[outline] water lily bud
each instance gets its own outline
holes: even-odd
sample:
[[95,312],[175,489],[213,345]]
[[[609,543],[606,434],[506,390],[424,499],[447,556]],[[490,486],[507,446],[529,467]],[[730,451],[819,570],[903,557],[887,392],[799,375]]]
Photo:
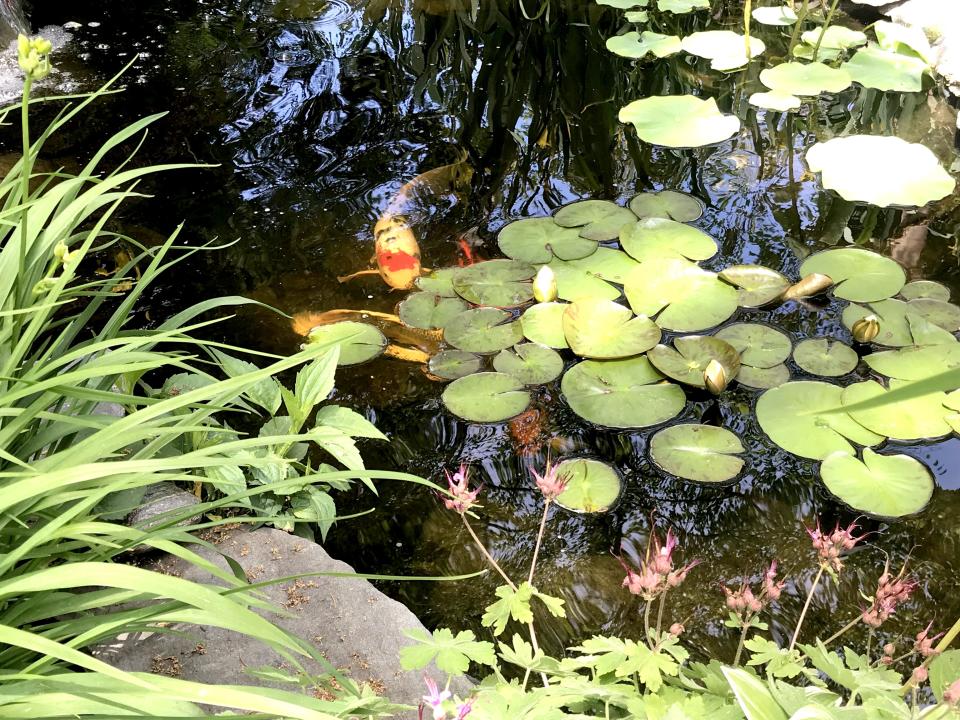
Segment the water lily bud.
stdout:
[[790,286],[781,296],[783,300],[789,300],[810,297],[818,294],[831,287],[834,283],[831,277],[818,273],[813,273],[806,276],[796,283]]
[[704,371],[704,382],[706,387],[712,394],[717,395],[721,394],[726,387],[729,381],[726,371],[722,364],[714,358],[708,364]]
[[879,318],[873,313],[862,318],[854,323],[851,329],[854,339],[859,343],[867,343],[872,341],[879,333]]
[[533,281],[533,292],[535,300],[540,303],[548,302],[552,302],[557,299],[558,295],[557,283],[555,274],[549,266],[544,265],[538,271]]

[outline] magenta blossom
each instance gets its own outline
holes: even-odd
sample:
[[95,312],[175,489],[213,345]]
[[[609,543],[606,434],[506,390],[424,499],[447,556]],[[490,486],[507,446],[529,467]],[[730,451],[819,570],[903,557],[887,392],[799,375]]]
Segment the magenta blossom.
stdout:
[[745,622],[752,616],[760,612],[772,601],[779,599],[785,583],[776,581],[777,561],[773,560],[770,566],[764,573],[761,585],[756,593],[746,582],[742,582],[738,589],[732,589],[726,586],[722,587],[725,596],[725,606]]
[[853,537],[853,531],[858,527],[856,523],[852,523],[845,529],[841,529],[838,523],[834,531],[828,534],[823,532],[818,519],[815,529],[806,528],[814,548],[818,553],[821,565],[835,572],[841,572],[843,565],[841,558],[842,553],[850,550],[867,535]]
[[931,637],[929,634],[933,624],[932,621],[925,629],[916,635],[914,646],[914,650],[923,657],[926,658],[939,654],[939,651],[934,648],[934,642],[940,638],[944,633],[940,633]]
[[[433,720],[445,720],[446,716],[446,712],[442,704],[451,697],[451,693],[447,690],[439,691],[436,682],[424,675],[424,681],[427,687],[429,694],[422,697],[427,706],[431,708]],[[424,705],[421,704],[418,714],[422,720]]]
[[785,581],[776,582],[776,577],[778,564],[775,558],[764,575],[763,588],[763,594],[769,599],[774,601],[779,599],[785,585]]
[[465,464],[461,464],[459,469],[453,474],[445,470],[448,485],[449,497],[440,495],[446,508],[453,510],[462,515],[476,505],[476,499],[483,486],[471,491],[468,485],[468,469]]
[[655,531],[651,532],[650,544],[645,558],[638,568],[633,568],[619,555],[615,555],[627,574],[622,584],[633,594],[641,596],[649,602],[670,588],[679,586],[685,579],[688,572],[701,561],[696,560],[682,567],[674,569],[672,554],[678,545],[678,539],[669,529],[662,545]]
[[472,698],[458,706],[458,712],[456,720],[463,720],[469,715],[472,710],[473,703],[475,702],[475,698]]
[[887,568],[879,579],[877,590],[870,607],[863,611],[862,616],[863,622],[870,627],[877,628],[895,612],[897,606],[907,601],[918,584],[915,580],[904,577],[906,568],[904,567],[896,577],[891,577]]
[[566,488],[568,483],[567,479],[559,474],[556,467],[548,461],[542,476],[535,470],[530,470],[535,479],[537,487],[542,493],[548,502],[555,500]]

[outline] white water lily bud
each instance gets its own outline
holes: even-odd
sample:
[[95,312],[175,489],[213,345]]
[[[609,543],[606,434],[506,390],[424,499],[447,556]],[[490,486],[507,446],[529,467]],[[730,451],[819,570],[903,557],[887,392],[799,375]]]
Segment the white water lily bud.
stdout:
[[558,288],[555,274],[549,266],[543,265],[537,273],[533,281],[533,292],[535,300],[540,303],[547,302],[552,302],[558,298]]
[[880,330],[879,319],[875,314],[871,314],[862,318],[854,323],[851,329],[852,334],[855,340],[859,343],[868,343],[878,336]]
[[714,395],[719,395],[726,388],[729,381],[726,370],[720,362],[713,358],[704,369],[704,380],[706,388]]

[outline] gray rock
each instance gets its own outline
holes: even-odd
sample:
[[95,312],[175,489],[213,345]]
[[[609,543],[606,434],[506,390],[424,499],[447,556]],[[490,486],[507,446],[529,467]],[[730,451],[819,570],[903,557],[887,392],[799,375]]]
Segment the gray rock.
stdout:
[[[199,504],[199,499],[191,493],[182,489],[170,482],[161,482],[148,487],[145,491],[138,507],[128,515],[125,522],[128,526],[143,529],[149,528],[162,522],[169,517],[168,513],[172,513]],[[201,519],[199,514],[182,520],[179,525],[190,525]]]
[[[398,660],[401,647],[412,643],[402,632],[424,627],[409,609],[378,591],[368,581],[358,578],[315,576],[271,586],[264,591],[272,603],[293,617],[263,613],[281,627],[299,638],[311,641],[335,667],[358,683],[367,683],[380,694],[399,704],[417,705],[425,690],[421,671],[401,671]],[[281,657],[268,647],[238,633],[211,627],[181,626],[175,634],[138,633],[124,636],[97,650],[98,657],[126,671],[159,672],[206,683],[255,685],[291,689],[292,685],[277,685],[245,673],[243,668],[284,667]],[[258,582],[276,578],[320,572],[353,573],[351,566],[329,557],[321,546],[277,530],[262,528],[252,532],[242,529],[230,530],[214,538],[219,551],[238,562],[250,580]],[[154,569],[198,582],[221,585],[218,579],[177,558],[167,557],[157,563]],[[197,547],[197,552],[226,569],[226,561],[212,550]],[[465,682],[455,682],[452,689],[465,698],[471,687]],[[428,668],[429,675],[440,682],[446,677],[435,668]],[[396,717],[415,720],[415,710]],[[307,666],[311,672],[323,673],[321,666]]]

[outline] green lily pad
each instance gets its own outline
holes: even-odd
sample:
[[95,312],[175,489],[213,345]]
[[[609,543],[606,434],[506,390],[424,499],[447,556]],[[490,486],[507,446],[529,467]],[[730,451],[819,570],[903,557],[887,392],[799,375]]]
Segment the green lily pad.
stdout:
[[576,458],[562,461],[556,466],[557,473],[567,484],[565,489],[556,499],[557,504],[571,511],[583,513],[597,513],[609,511],[616,503],[622,491],[622,481],[618,473],[612,466],[596,460],[584,458]]
[[865,87],[883,91],[906,92],[918,92],[922,90],[923,76],[928,67],[926,62],[918,58],[884,50],[872,45],[856,52],[854,56],[842,65],[841,69],[846,71],[853,81]]
[[661,328],[683,332],[696,332],[718,325],[730,317],[737,309],[737,293],[734,288],[720,280],[715,273],[709,272],[688,261],[680,259],[656,258],[642,263],[628,278],[625,287],[626,295],[631,307],[637,315],[657,316],[656,321]]
[[753,18],[760,24],[772,26],[789,26],[794,24],[798,21],[798,17],[793,9],[788,6],[775,6],[773,7],[762,7],[753,9],[752,14]]
[[842,342],[825,338],[810,338],[799,343],[794,351],[794,360],[800,368],[811,374],[829,377],[839,377],[853,371],[859,363],[859,356],[851,347]]
[[567,262],[555,259],[548,264],[556,277],[559,298],[573,302],[581,298],[598,298],[612,300],[619,298],[621,294],[620,290],[601,279],[594,274],[583,269],[583,261],[573,261]]
[[667,190],[656,192],[644,192],[633,197],[629,203],[629,208],[640,218],[663,218],[681,222],[691,222],[700,218],[704,212],[704,203],[694,196],[680,192]]
[[715,255],[718,249],[715,241],[707,234],[693,227],[677,221],[658,217],[649,217],[622,228],[620,235],[620,244],[629,255],[641,262],[655,258],[686,258],[693,261],[709,259]]
[[844,453],[833,454],[824,459],[820,469],[821,477],[828,490],[840,500],[855,510],[877,517],[886,518],[899,518],[919,512],[928,504],[934,489],[933,479],[928,469],[915,458],[905,455],[880,455],[865,447],[862,461],[851,455]]
[[930,64],[934,62],[936,55],[923,29],[918,25],[905,25],[880,20],[876,22],[871,26],[877,37],[879,47],[884,50],[917,57]]
[[581,357],[597,359],[617,359],[640,354],[655,346],[660,341],[661,329],[646,316],[635,317],[629,308],[612,301],[600,299],[583,298],[566,307],[562,322],[565,336],[570,348]]
[[534,343],[522,343],[517,345],[512,349],[505,349],[494,357],[493,364],[495,370],[512,376],[525,385],[537,385],[551,382],[560,376],[563,370],[563,361],[556,351],[548,347]]
[[791,380],[789,368],[784,363],[770,368],[758,368],[742,364],[736,379],[741,385],[756,389],[771,389],[785,384]]
[[[942,437],[950,433],[953,429],[945,422],[943,404],[947,394],[940,392],[935,392],[909,400],[901,401],[873,409],[855,410],[849,413],[854,420],[871,431],[896,440],[906,441],[932,439]],[[851,385],[844,389],[842,396],[842,405],[847,406],[881,396],[888,392],[882,385],[872,380]],[[904,381],[890,380],[890,390],[903,386]]]
[[902,266],[893,260],[871,251],[858,248],[840,248],[827,250],[812,255],[800,266],[799,273],[804,277],[812,273],[819,273],[829,276],[834,282],[833,292],[835,296],[856,302],[871,302],[885,299],[897,294],[906,282],[906,276]]
[[625,12],[624,17],[628,22],[637,23],[646,23],[649,19],[649,13],[645,10],[635,10],[631,11]]
[[833,68],[818,62],[812,63],[786,62],[764,70],[759,75],[760,81],[772,91],[800,96],[815,96],[825,92],[836,93],[848,88],[851,83],[851,77],[845,70]]
[[526,218],[514,221],[503,227],[498,234],[498,244],[502,252],[509,257],[526,263],[539,264],[549,263],[555,256],[563,260],[583,258],[597,250],[597,241],[581,237],[578,230],[557,225],[552,218]]
[[736,286],[738,290],[737,302],[739,306],[750,308],[760,307],[778,299],[791,284],[790,280],[777,271],[758,265],[734,265],[726,268],[718,274],[721,279]]
[[853,135],[833,139],[813,145],[807,152],[806,161],[812,171],[822,173],[823,186],[836,192],[847,201],[869,203],[878,207],[899,206],[922,206],[951,194],[956,182],[944,169],[935,155],[923,145],[910,143],[896,137]]
[[750,47],[750,55],[748,59],[746,49],[747,43],[744,36],[729,30],[711,30],[698,32],[686,36],[682,41],[682,49],[691,54],[710,60],[712,69],[720,71],[729,71],[746,65],[750,59],[763,53],[766,45],[759,38],[751,37],[749,41]]
[[563,349],[568,347],[563,328],[563,316],[568,305],[565,303],[553,302],[536,304],[528,308],[520,318],[523,334],[527,339],[545,346],[557,349]]
[[459,268],[453,267],[447,268],[437,269],[416,278],[415,283],[420,290],[438,295],[442,297],[457,297],[457,294],[453,287],[453,279],[454,275]]
[[657,57],[662,58],[680,52],[681,48],[681,39],[674,35],[665,35],[650,31],[639,32],[631,31],[619,36],[608,38],[606,42],[607,49],[621,56],[636,59],[642,58],[651,53]]
[[511,313],[495,308],[476,308],[464,312],[459,315],[444,328],[444,340],[455,348],[468,352],[482,354],[491,354],[516,344],[524,338],[520,321],[512,321]]
[[783,363],[789,357],[792,347],[791,339],[784,333],[770,326],[758,323],[735,323],[719,329],[713,336],[729,343],[740,355],[740,360],[743,364],[761,369],[770,368]]
[[907,347],[903,349],[872,353],[863,358],[868,366],[876,372],[887,377],[902,380],[921,380],[960,367],[960,344],[955,343],[948,345],[935,345],[924,347]]
[[828,49],[846,50],[867,44],[867,37],[863,32],[847,28],[840,25],[830,25],[823,34],[822,40],[820,40],[822,30],[818,28],[807,31],[801,34],[801,40],[811,46],[816,46],[819,40],[821,50]]
[[704,372],[712,360],[716,360],[723,367],[727,381],[731,381],[739,373],[741,360],[735,348],[729,343],[716,337],[704,336],[686,336],[676,338],[673,343],[674,347],[661,344],[651,349],[648,354],[649,360],[658,371],[679,382],[701,388],[705,388]]
[[820,460],[835,452],[854,453],[854,448],[850,441],[870,447],[883,441],[884,437],[868,430],[844,412],[824,413],[840,406],[843,389],[838,386],[818,381],[799,381],[788,383],[764,392],[757,401],[756,416],[761,427],[771,440],[786,451],[805,458]]
[[647,7],[648,3],[648,0],[597,0],[597,5],[602,5],[609,6],[620,9],[628,9],[642,7]]
[[696,482],[719,483],[728,481],[736,477],[742,469],[745,461],[737,455],[745,451],[738,437],[727,429],[708,425],[690,424],[680,424],[663,429],[654,435],[650,444],[650,457],[658,467],[671,475]]
[[907,283],[900,291],[900,296],[905,300],[911,300],[923,298],[938,300],[948,302],[950,298],[950,289],[938,282],[926,280],[919,280]]
[[482,363],[481,358],[473,354],[458,350],[446,350],[438,353],[430,358],[427,368],[430,374],[436,377],[447,380],[454,380],[478,372]]
[[474,304],[501,308],[519,305],[531,299],[533,295],[530,279],[535,275],[536,268],[526,263],[514,260],[496,259],[476,263],[456,270],[453,279],[453,286],[458,295]]
[[675,14],[685,14],[697,10],[710,8],[710,0],[657,0],[657,8],[662,12],[671,12]]
[[558,210],[553,218],[558,225],[568,228],[579,228],[580,236],[596,241],[605,241],[617,238],[622,227],[636,220],[636,216],[628,209],[620,206],[610,201],[600,200],[582,200],[568,205]]
[[455,380],[447,386],[442,394],[442,400],[447,409],[455,415],[470,422],[502,422],[522,413],[529,406],[530,394],[523,388],[523,384],[511,375],[495,372],[484,372],[468,375]]
[[737,133],[740,128],[740,121],[734,116],[721,113],[714,98],[701,99],[691,95],[655,96],[634,101],[622,108],[619,113],[619,121],[633,124],[641,140],[652,144],[675,148],[696,147],[722,142]]
[[747,99],[750,104],[760,108],[782,112],[799,109],[803,105],[803,101],[798,97],[788,93],[783,92],[771,91],[772,92],[754,93]]
[[960,307],[945,301],[929,298],[918,298],[907,302],[908,313],[918,315],[933,324],[951,333],[960,330]]
[[443,297],[430,292],[416,292],[411,294],[399,304],[397,312],[402,322],[411,327],[423,329],[437,329],[443,327],[458,314],[468,309],[468,304],[459,298],[449,297]]
[[914,344],[920,346],[947,344],[957,344],[957,339],[952,333],[937,325],[932,323],[923,317],[914,313],[909,302],[906,318]]
[[[792,53],[794,57],[806,60],[813,61],[815,45],[805,43],[801,42],[794,46]],[[837,48],[828,48],[820,47],[817,53],[817,61],[822,62],[831,62],[839,57],[843,51]]]
[[567,267],[577,271],[582,271],[606,281],[623,284],[630,272],[638,266],[638,262],[622,251],[613,248],[599,247],[593,254],[582,259],[569,261],[566,263]]
[[307,337],[307,343],[340,343],[340,350],[338,366],[346,366],[358,364],[369,361],[381,355],[388,343],[386,338],[377,327],[364,323],[352,321],[342,321],[335,323],[320,325],[312,329]]
[[913,338],[907,316],[909,308],[908,304],[902,301],[891,298],[862,306],[852,303],[842,310],[842,323],[849,329],[860,319],[869,315],[875,315],[879,322],[879,333],[871,342],[890,347],[905,347],[913,344]]
[[685,407],[685,394],[678,385],[666,382],[645,356],[623,360],[583,361],[568,369],[561,380],[561,390],[571,409],[582,418],[597,425],[614,428],[640,428],[655,425],[675,417]]

